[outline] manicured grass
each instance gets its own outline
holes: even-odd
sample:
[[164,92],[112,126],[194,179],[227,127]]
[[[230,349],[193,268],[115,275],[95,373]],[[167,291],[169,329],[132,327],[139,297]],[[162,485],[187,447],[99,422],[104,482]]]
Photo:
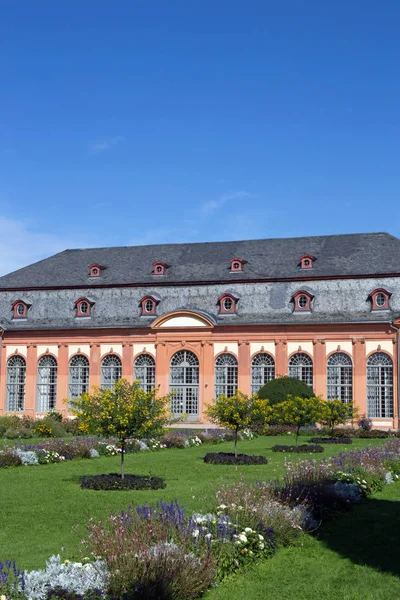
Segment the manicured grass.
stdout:
[[205,596],[206,600],[231,600],[276,598],[280,600],[313,600],[321,598],[325,600],[391,600],[400,597],[400,566],[398,546],[400,537],[400,483],[384,487],[384,490],[339,518],[323,525],[314,537],[305,534],[294,547],[279,550],[272,559],[259,564],[256,567],[211,591]]
[[[81,490],[78,479],[83,475],[117,472],[119,468],[119,457],[103,457],[98,459],[73,461],[49,465],[0,470],[0,500],[1,516],[0,539],[0,560],[15,560],[25,569],[42,567],[49,556],[60,552],[63,546],[67,558],[79,557],[80,541],[85,534],[85,524],[89,517],[101,518],[128,506],[132,501],[136,504],[153,503],[158,499],[171,500],[176,499],[190,509],[205,511],[215,508],[215,493],[219,485],[242,478],[250,481],[272,479],[280,476],[283,462],[288,455],[270,452],[271,447],[278,443],[287,443],[288,436],[280,437],[260,437],[252,441],[239,443],[240,452],[265,455],[269,461],[268,465],[238,467],[205,464],[202,457],[209,451],[231,451],[232,443],[226,443],[213,446],[208,445],[180,450],[176,449],[127,455],[126,462],[126,472],[142,475],[155,474],[165,479],[167,486],[165,490],[151,491],[103,491]],[[329,456],[345,450],[366,447],[372,440],[359,440],[349,447],[326,446],[325,452],[317,457]],[[385,440],[375,440],[379,445]]]

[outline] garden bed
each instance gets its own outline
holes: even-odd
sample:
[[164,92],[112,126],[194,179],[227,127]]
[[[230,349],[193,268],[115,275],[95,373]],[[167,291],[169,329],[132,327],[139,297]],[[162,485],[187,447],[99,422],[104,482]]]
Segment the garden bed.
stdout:
[[324,448],[318,445],[314,444],[302,445],[276,445],[272,447],[272,451],[275,452],[301,453],[320,453],[324,452]]
[[143,476],[128,474],[126,474],[123,480],[120,474],[115,473],[111,473],[107,475],[103,475],[83,476],[81,479],[81,487],[87,489],[108,491],[123,490],[151,490],[162,489],[166,487],[165,481],[162,478],[154,476]]
[[222,452],[216,453],[207,453],[204,457],[204,462],[211,464],[230,465],[256,465],[267,464],[267,459],[263,456],[240,454],[239,453],[236,457],[234,453]]

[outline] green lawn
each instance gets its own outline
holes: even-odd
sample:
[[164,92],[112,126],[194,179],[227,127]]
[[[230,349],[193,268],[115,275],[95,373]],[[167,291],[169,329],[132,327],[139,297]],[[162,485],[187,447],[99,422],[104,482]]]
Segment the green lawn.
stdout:
[[[238,467],[207,465],[201,459],[207,451],[224,451],[232,449],[230,443],[186,449],[127,455],[126,471],[138,474],[154,474],[166,478],[166,490],[129,492],[99,492],[79,489],[79,477],[84,474],[106,473],[118,471],[119,457],[113,457],[13,469],[0,470],[0,560],[14,559],[25,569],[42,567],[47,557],[64,549],[63,555],[69,558],[78,557],[88,517],[100,518],[126,507],[132,502],[138,504],[175,499],[189,508],[206,512],[215,506],[215,492],[219,485],[242,477],[250,481],[274,478],[281,475],[281,466],[286,455],[271,452],[270,447],[277,443],[288,443],[289,437],[262,437],[240,444],[240,451],[268,456],[269,464],[260,466]],[[245,598],[316,599],[322,596],[328,600],[366,598],[400,598],[400,586],[397,543],[400,538],[400,505],[400,485],[387,486],[383,492],[339,519],[323,526],[316,537],[304,536],[296,547],[280,550],[273,558],[207,594],[207,600],[240,599]],[[345,450],[346,446],[326,446],[324,457]],[[352,449],[366,447],[372,440],[354,440]],[[385,440],[373,440],[380,445]]]

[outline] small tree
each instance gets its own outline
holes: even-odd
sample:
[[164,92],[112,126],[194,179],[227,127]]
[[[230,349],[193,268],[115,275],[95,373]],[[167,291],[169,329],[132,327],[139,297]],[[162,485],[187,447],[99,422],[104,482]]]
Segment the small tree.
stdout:
[[323,400],[317,397],[309,398],[303,398],[295,396],[297,397],[290,397],[285,401],[273,406],[273,420],[283,424],[292,425],[296,427],[296,445],[298,442],[300,427],[315,425],[313,424],[320,422],[323,415]]
[[268,399],[272,405],[283,402],[287,400],[288,396],[306,398],[316,397],[315,396],[313,389],[304,382],[296,378],[285,376],[278,377],[269,381],[261,387],[257,394],[259,398]]
[[170,414],[170,396],[158,397],[156,388],[148,392],[142,390],[138,381],[131,384],[125,379],[119,379],[113,389],[102,390],[96,387],[92,394],[86,393],[70,403],[71,411],[79,420],[79,428],[84,432],[105,437],[110,436],[116,436],[119,440],[121,452],[121,478],[124,479],[124,458],[127,438],[134,437],[155,437],[161,435],[164,427],[172,421]]
[[237,444],[239,432],[255,424],[264,426],[269,422],[272,411],[267,400],[259,399],[257,395],[253,395],[250,399],[245,393],[238,391],[234,396],[228,397],[222,394],[216,399],[214,404],[207,404],[205,410],[205,414],[210,421],[222,427],[232,430],[234,434],[234,452],[236,458],[237,456]]
[[350,403],[348,404],[343,402],[339,399],[324,401],[323,406],[322,416],[320,423],[328,428],[333,433],[335,427],[339,425],[344,425],[353,419],[357,417],[357,409]]

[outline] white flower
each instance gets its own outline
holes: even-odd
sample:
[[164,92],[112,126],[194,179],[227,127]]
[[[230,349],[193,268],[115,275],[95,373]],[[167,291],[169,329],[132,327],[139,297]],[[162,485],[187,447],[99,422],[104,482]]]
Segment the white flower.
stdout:
[[260,542],[259,544],[259,548],[262,549],[264,549],[265,545],[263,542]]
[[205,539],[210,539],[212,538],[212,534],[210,533],[209,533],[205,535]]
[[193,531],[192,536],[196,538],[199,536],[199,529],[197,529]]
[[238,535],[238,539],[243,543],[247,543],[248,540],[245,534],[243,533],[242,533]]
[[259,533],[258,537],[260,541],[264,541],[264,539],[262,535],[260,534]]
[[245,534],[246,533],[252,533],[253,531],[251,528],[247,527],[244,529]]

